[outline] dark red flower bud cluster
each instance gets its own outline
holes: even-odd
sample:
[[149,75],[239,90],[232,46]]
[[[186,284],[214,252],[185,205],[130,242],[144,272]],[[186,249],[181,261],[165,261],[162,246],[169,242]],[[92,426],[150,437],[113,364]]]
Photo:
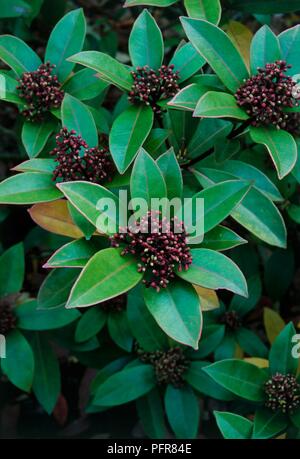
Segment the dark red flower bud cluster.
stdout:
[[296,82],[290,77],[285,74],[291,66],[282,60],[267,64],[264,68],[258,68],[258,74],[251,77],[237,90],[235,97],[239,106],[245,109],[252,121],[252,125],[257,127],[263,125],[274,125],[276,128],[288,130],[289,113],[284,113],[284,108],[289,108],[299,105],[293,97],[293,93]]
[[284,413],[292,412],[300,406],[300,385],[294,376],[290,374],[284,375],[279,373],[275,373],[270,380],[265,383],[265,388],[266,400],[265,405],[269,408],[274,411],[278,410]]
[[103,302],[98,305],[103,311],[109,313],[109,312],[116,313],[124,311],[126,308],[127,300],[127,296],[125,295],[120,295],[116,297]]
[[7,299],[5,298],[0,300],[0,334],[5,336],[6,335],[12,330],[16,327],[17,320],[16,317],[13,312],[11,302]]
[[53,173],[53,180],[68,181],[73,181],[82,180],[94,183],[100,183],[111,180],[114,169],[112,161],[107,148],[88,148],[87,143],[83,140],[81,136],[76,135],[75,131],[70,131],[66,128],[63,128],[56,137],[56,148],[50,152],[50,155],[55,156],[55,161],[58,163]]
[[162,109],[158,104],[159,101],[172,97],[179,91],[179,87],[178,83],[179,77],[178,71],[174,71],[174,66],[172,65],[168,66],[164,65],[157,70],[153,70],[147,66],[141,67],[137,67],[136,70],[131,72],[134,80],[134,83],[130,92],[129,93],[129,101],[134,104],[141,102],[152,107],[153,111],[158,115],[162,114]]
[[238,329],[242,324],[241,319],[237,312],[233,310],[231,311],[227,311],[221,316],[220,323],[224,324],[228,329],[234,331]]
[[162,288],[166,288],[170,280],[175,277],[175,269],[182,270],[187,270],[192,262],[189,246],[187,244],[187,237],[183,223],[175,217],[168,222],[166,217],[161,218],[161,212],[157,211],[149,211],[146,216],[142,217],[140,222],[135,222],[135,225],[127,228],[125,232],[121,232],[116,234],[111,238],[112,246],[117,247],[121,245],[125,245],[121,255],[131,254],[139,257],[138,271],[145,273],[146,280],[143,281],[147,287],[152,287],[158,291]]
[[183,350],[179,347],[175,347],[166,351],[146,352],[139,348],[137,350],[138,357],[143,362],[153,365],[157,381],[159,385],[164,384],[171,384],[178,389],[184,385],[184,374],[189,367],[189,362],[185,355]]
[[43,64],[35,71],[22,73],[23,74],[19,81],[19,85],[17,88],[19,92],[19,96],[24,99],[25,107],[21,114],[29,121],[38,121],[43,119],[45,115],[50,109],[59,108],[64,97],[64,92],[61,88],[61,84],[58,80],[57,76],[52,74],[52,71],[55,66],[48,63]]

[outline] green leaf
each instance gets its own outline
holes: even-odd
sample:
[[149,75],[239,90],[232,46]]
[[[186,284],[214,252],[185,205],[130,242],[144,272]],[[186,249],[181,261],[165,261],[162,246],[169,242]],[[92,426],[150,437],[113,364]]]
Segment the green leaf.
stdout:
[[220,29],[214,25],[204,20],[185,18],[181,18],[183,27],[190,41],[200,54],[208,63],[224,84],[231,92],[235,92],[242,84],[245,78],[249,76],[247,68],[241,56],[228,36]]
[[32,340],[32,346],[34,354],[35,366],[33,385],[33,391],[37,399],[49,415],[53,412],[61,390],[61,386],[59,364],[56,356],[45,336],[41,334],[35,333]]
[[145,304],[141,290],[141,286],[140,284],[128,293],[127,306],[127,314],[132,334],[143,349],[148,352],[154,352],[160,349],[168,349],[168,340],[165,334],[157,324]]
[[24,248],[22,242],[11,247],[3,253],[0,257],[0,297],[4,297],[11,294],[18,293],[21,289],[23,284],[25,268],[24,263]]
[[131,198],[140,198],[145,200],[150,208],[151,203],[151,199],[158,198],[167,198],[167,193],[166,184],[162,173],[156,162],[152,158],[145,150],[141,149],[135,161],[132,171],[130,183]]
[[[193,196],[192,200],[188,201],[184,206],[184,215],[191,215],[187,212],[192,212],[196,204],[198,199],[204,199],[204,215],[200,215],[200,219],[204,218],[204,233],[208,232],[229,216],[237,206],[245,197],[252,185],[248,182],[239,180],[233,180],[220,183],[205,189]],[[193,220],[193,224],[198,223]]]
[[0,38],[0,59],[8,65],[15,73],[19,78],[25,72],[35,71],[42,63],[39,57],[28,45],[18,38],[10,35],[2,35]]
[[187,150],[189,158],[193,158],[198,157],[214,146],[216,140],[220,138],[225,139],[232,129],[232,123],[221,119],[206,118],[201,120],[197,128],[188,145]]
[[292,353],[292,349],[294,345],[292,339],[296,332],[295,328],[292,322],[289,322],[276,338],[272,345],[269,356],[270,367],[270,371],[272,375],[276,373],[286,374],[290,373],[295,375],[298,367],[298,359],[294,357]]
[[200,410],[199,401],[191,387],[187,386],[181,388],[177,388],[168,384],[165,395],[165,405],[166,413],[169,423],[177,438],[182,439],[191,439],[196,438],[198,432],[200,416]]
[[118,171],[122,174],[126,171],[134,159],[142,145],[143,145],[151,130],[153,123],[154,117],[152,109],[150,107],[141,105],[142,106],[131,106],[121,113],[116,119],[113,124],[109,140],[109,145],[112,156]]
[[[68,200],[87,220],[103,232],[114,233],[117,231],[119,202],[117,196],[102,186],[87,182],[79,181],[77,182],[69,182],[61,183],[57,185]],[[100,204],[103,199],[106,205],[109,201],[112,205],[112,207],[104,208],[107,206]],[[124,226],[121,221],[119,225]],[[103,222],[101,219],[105,217]]]
[[225,412],[214,411],[214,416],[215,414],[217,424],[222,434],[224,439],[251,439],[253,428],[253,422],[239,415],[233,413]]
[[77,268],[84,267],[88,261],[96,252],[102,248],[105,248],[105,240],[102,238],[98,238],[91,241],[87,241],[84,239],[78,239],[71,242],[65,245],[56,251],[50,258],[44,266],[44,268],[61,268],[65,267],[72,268]]
[[13,18],[23,16],[25,16],[29,14],[31,10],[29,5],[25,1],[19,0],[14,0],[13,2],[10,0],[2,0],[1,5],[0,17],[1,19],[6,18]]
[[13,176],[1,182],[0,187],[0,204],[32,204],[42,202],[47,202],[55,200],[61,197],[61,192],[53,185],[52,177],[48,174],[26,172],[18,175]]
[[200,393],[217,400],[226,401],[231,401],[234,397],[231,392],[227,390],[220,385],[203,370],[210,363],[203,361],[193,361],[185,374],[185,379],[194,389]]
[[279,411],[272,412],[272,411],[268,409],[263,407],[256,412],[254,420],[254,424],[253,439],[267,439],[275,437],[285,430],[287,426],[287,421],[286,416]]
[[115,59],[108,55],[97,51],[85,51],[75,55],[68,59],[70,61],[95,70],[101,79],[107,82],[115,85],[121,89],[121,90],[130,91],[133,84],[133,78],[130,72],[130,69],[124,65],[120,63]]
[[148,66],[153,69],[158,69],[162,64],[164,53],[164,47],[162,34],[155,20],[146,8],[137,18],[132,28],[129,39],[129,52],[132,63],[134,67],[141,67]]
[[153,129],[152,129],[144,144],[143,143],[143,148],[151,154],[152,154],[156,153],[166,140],[167,139],[169,135],[169,131],[167,129],[155,128]]
[[164,411],[160,395],[158,389],[154,389],[143,397],[139,398],[136,403],[138,414],[142,424],[143,428],[148,436],[152,439],[164,439],[168,436],[167,429],[164,417]]
[[90,100],[96,97],[105,90],[108,86],[108,83],[104,82],[98,78],[95,71],[91,69],[82,69],[70,77],[63,86],[63,90],[67,93],[80,100]]
[[49,121],[45,121],[38,123],[34,123],[25,121],[22,131],[21,137],[26,151],[30,159],[36,156],[42,151],[46,144],[50,136],[56,127],[56,123],[51,120]]
[[225,330],[225,326],[220,324],[215,325],[207,325],[204,327],[200,342],[199,341],[199,346],[197,352],[193,351],[193,354],[191,354],[191,358],[196,359],[201,359],[206,357],[211,354],[222,341],[224,337]]
[[34,359],[32,350],[29,344],[23,335],[16,329],[15,329],[6,336],[6,358],[2,358],[0,361],[2,371],[15,386],[24,391],[29,392],[32,385],[34,373]]
[[55,163],[54,159],[42,159],[36,158],[38,159],[33,159],[27,160],[16,166],[11,170],[22,172],[38,172],[47,173],[52,175],[53,171],[55,168],[56,163]]
[[179,82],[181,83],[188,79],[202,68],[206,61],[201,57],[197,51],[191,43],[187,43],[177,49],[169,64],[170,65],[174,65],[174,70],[179,72]]
[[70,56],[81,51],[85,39],[86,29],[86,22],[82,9],[77,9],[72,11],[71,11],[62,18],[56,25],[51,33],[46,49],[45,56],[45,61],[48,61],[55,65],[54,72],[57,74],[59,81],[64,82],[68,76],[72,71],[74,67],[74,63],[66,61]]
[[168,102],[168,106],[183,110],[194,111],[197,105],[199,100],[205,93],[207,89],[206,87],[203,87],[195,83],[194,83],[187,86],[182,89],[172,98],[170,102]]
[[125,369],[109,377],[103,384],[99,386],[95,394],[93,404],[103,406],[114,406],[124,404],[136,399],[148,393],[155,385],[155,381],[153,367],[149,365],[140,364],[140,365]]
[[[231,216],[239,223],[260,239],[272,245],[285,248],[287,236],[283,218],[275,205],[268,198],[253,187],[247,194],[241,203],[231,212]],[[230,174],[211,169],[199,168],[199,174],[195,173],[197,178],[203,186],[208,186],[219,181],[230,180],[233,178]]]
[[295,165],[297,160],[297,145],[292,135],[286,131],[268,127],[260,127],[258,128],[250,127],[250,134],[254,142],[265,145],[277,170],[279,179],[283,178],[291,172]]
[[219,384],[236,395],[247,400],[258,402],[264,401],[264,392],[263,388],[268,376],[261,369],[256,366],[241,360],[235,359],[229,359],[217,362],[204,368],[204,371],[210,376]]
[[75,333],[75,341],[80,342],[86,341],[98,334],[104,326],[107,318],[107,314],[99,307],[96,306],[83,313],[79,321],[78,321]]
[[92,236],[95,232],[96,230],[95,226],[88,221],[72,204],[68,203],[68,209],[70,213],[72,219],[75,224],[82,232],[87,240],[90,240]]
[[93,256],[84,268],[72,289],[66,308],[83,307],[90,306],[115,297],[126,292],[135,286],[142,278],[142,274],[137,271],[137,263],[134,257],[130,256],[121,256],[121,249],[109,248],[100,251]]
[[270,28],[266,25],[257,31],[252,40],[251,47],[251,55],[250,59],[251,65],[251,70],[252,74],[256,74],[259,67],[261,68],[265,66],[267,63],[271,63],[281,59],[281,55],[279,46],[279,42],[277,38]]
[[220,253],[207,249],[192,249],[191,254],[193,262],[186,271],[177,271],[177,275],[187,281],[203,287],[216,290],[219,289],[225,289],[246,297],[248,294],[246,281],[242,273],[236,264],[231,259]]
[[3,72],[0,72],[0,100],[20,105],[20,106],[24,105],[24,100],[22,100],[19,96],[17,86],[18,88],[19,84],[18,81],[11,77],[7,74]]
[[45,279],[40,288],[37,299],[38,301],[38,308],[41,310],[47,310],[51,309],[64,307],[66,303],[72,286],[77,278],[79,274],[78,269],[67,268],[69,269],[55,269],[51,271]]
[[300,26],[297,25],[284,31],[278,37],[281,49],[282,59],[286,60],[292,67],[291,69],[288,69],[287,74],[292,76],[300,72],[300,63],[298,57],[300,42]]
[[184,0],[184,5],[186,9],[189,16],[195,19],[202,19],[212,23],[217,24],[220,22],[222,10],[221,9],[220,0]]
[[163,175],[167,188],[167,195],[168,199],[176,198],[180,198],[182,196],[183,182],[180,166],[179,165],[173,148],[171,148],[163,154],[158,158],[157,163]]
[[128,352],[131,352],[133,343],[133,336],[130,329],[126,311],[122,311],[118,313],[113,313],[109,314],[107,323],[108,327],[109,333],[113,341],[121,348]]
[[235,333],[235,337],[237,341],[240,346],[248,355],[257,357],[262,358],[268,358],[268,349],[260,338],[252,331],[244,327],[240,327]]
[[194,112],[194,116],[206,118],[224,118],[222,117],[236,118],[242,120],[247,120],[249,117],[246,112],[242,108],[238,107],[235,97],[229,94],[220,92],[210,91],[203,95],[200,99],[196,107]]
[[85,140],[89,147],[94,147],[98,145],[98,136],[96,127],[94,119],[92,115],[87,106],[72,96],[66,93],[62,105],[62,120],[63,126],[67,127],[70,130],[75,130],[77,135],[81,135],[84,140]]
[[201,244],[201,247],[213,250],[221,251],[230,249],[235,247],[239,245],[247,243],[248,242],[233,231],[226,227],[220,225],[211,230],[205,234],[204,238]]
[[193,287],[182,281],[174,281],[166,288],[162,289],[158,292],[152,288],[144,288],[144,296],[145,302],[150,312],[159,325],[166,334],[176,341],[187,345],[197,349],[202,329],[202,317],[199,298]]
[[15,312],[16,316],[18,319],[18,327],[25,330],[30,330],[41,331],[57,329],[68,325],[76,320],[80,317],[80,313],[76,310],[72,311],[68,311],[62,306],[54,308],[40,309],[37,305],[36,300],[30,300],[16,307]]
[[229,306],[229,311],[235,311],[242,317],[246,315],[249,311],[253,309],[261,298],[262,291],[262,287],[260,278],[258,275],[254,275],[247,279],[248,290],[249,294],[248,298],[242,298],[239,296],[235,295],[232,299]]

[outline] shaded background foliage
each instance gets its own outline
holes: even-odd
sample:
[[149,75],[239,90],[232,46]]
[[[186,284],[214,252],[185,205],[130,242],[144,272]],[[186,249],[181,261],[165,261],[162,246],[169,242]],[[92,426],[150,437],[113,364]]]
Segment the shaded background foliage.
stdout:
[[[34,396],[26,394],[13,386],[2,377],[0,385],[0,434],[4,437],[45,437],[55,435],[68,438],[81,437],[93,438],[144,437],[144,432],[137,418],[136,408],[133,404],[117,407],[104,413],[86,414],[84,410],[89,392],[89,383],[96,373],[92,352],[79,361],[78,356],[66,352],[63,347],[56,346],[55,351],[59,358],[62,378],[61,393],[52,416],[46,415]],[[0,5],[0,33],[16,35],[26,41],[39,55],[43,57],[50,30],[67,11],[82,7],[88,22],[87,36],[84,49],[101,51],[116,57],[125,64],[129,63],[128,48],[129,36],[133,23],[144,7],[122,8],[122,1],[113,0],[79,0],[75,1],[51,0],[20,1],[12,0]],[[244,323],[264,339],[266,335],[273,342],[274,327],[281,330],[283,324],[292,320],[297,324],[300,318],[300,243],[298,225],[300,218],[298,214],[288,222],[288,250],[251,243],[231,251],[230,256],[240,267],[248,280],[259,271],[263,287],[257,301],[257,308],[248,311]],[[55,235],[35,226],[26,209],[20,207],[2,206],[0,212],[1,252],[20,241],[24,241],[26,270],[22,291],[36,296],[46,275],[42,267],[53,252],[71,239]],[[254,34],[264,23],[270,25],[273,31],[278,33],[299,23],[299,2],[280,2],[227,0],[222,3],[223,12],[221,25],[230,33],[238,35],[234,20],[246,25]],[[28,158],[20,139],[21,126],[15,107],[0,101],[0,180],[10,176],[10,169]],[[163,32],[168,59],[172,56],[179,40],[184,37],[178,21],[179,16],[185,14],[182,2],[175,3],[168,8],[164,9],[149,7]],[[212,415],[207,414],[201,422],[201,437],[208,438],[221,437]],[[121,95],[121,90],[112,87],[106,92],[102,107],[113,110]],[[209,414],[213,410],[222,411],[227,408],[227,403],[208,399],[204,402],[204,411]],[[110,342],[110,350],[99,358],[97,368],[103,367],[120,353]],[[280,192],[287,197],[298,191],[297,186],[286,177],[281,184]],[[233,300],[231,294],[223,292],[221,297],[225,310]],[[110,338],[104,335],[103,346]],[[243,237],[243,230],[239,227],[238,234]]]

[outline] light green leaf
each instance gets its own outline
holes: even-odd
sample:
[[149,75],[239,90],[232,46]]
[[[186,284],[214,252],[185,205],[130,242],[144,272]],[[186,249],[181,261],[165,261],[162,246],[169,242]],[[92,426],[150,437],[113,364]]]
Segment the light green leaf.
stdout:
[[15,175],[1,182],[0,187],[0,204],[32,204],[42,202],[47,202],[55,200],[61,197],[61,193],[54,185],[52,178],[49,174],[30,172]]
[[218,92],[210,91],[203,95],[198,102],[194,112],[194,116],[206,118],[221,118],[225,117],[232,118],[236,118],[242,120],[247,120],[249,117],[246,112],[238,106],[235,97],[229,94]]
[[201,69],[201,67],[205,64],[205,60],[201,57],[197,51],[191,43],[187,43],[177,49],[174,55],[169,64],[170,65],[174,65],[174,71],[179,71],[179,82],[181,83],[189,78]]
[[225,439],[250,439],[252,434],[253,428],[253,422],[239,415],[233,413],[225,412],[214,411],[214,416],[215,414],[217,424],[222,434]]
[[26,121],[24,123],[21,136],[26,151],[29,157],[32,158],[39,155],[38,154],[42,151],[46,144],[50,136],[54,130],[56,126],[56,122],[51,120],[47,121],[43,121],[39,123],[34,123]]
[[184,5],[186,9],[188,14],[191,18],[198,19],[202,19],[212,23],[217,24],[220,22],[222,12],[221,7],[220,0],[184,0]]
[[77,135],[81,135],[84,141],[85,140],[89,147],[94,147],[98,145],[98,137],[97,130],[94,119],[92,115],[87,106],[77,99],[70,95],[66,94],[63,101],[62,106],[62,120],[63,126],[67,127],[70,130],[75,130]]
[[268,26],[265,25],[257,31],[252,40],[251,47],[251,55],[250,59],[251,65],[251,70],[252,74],[256,74],[258,68],[262,68],[268,63],[272,63],[278,60],[280,60],[281,56],[279,45],[279,42],[276,36]]
[[16,37],[9,35],[2,35],[0,38],[0,59],[8,65],[15,73],[19,78],[25,72],[35,71],[42,63],[38,55],[24,42],[20,39]]

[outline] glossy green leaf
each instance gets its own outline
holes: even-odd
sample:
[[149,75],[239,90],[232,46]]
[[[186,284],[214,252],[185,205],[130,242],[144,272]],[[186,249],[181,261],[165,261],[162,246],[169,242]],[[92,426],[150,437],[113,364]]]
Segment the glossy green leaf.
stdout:
[[206,118],[214,117],[219,118],[227,117],[232,118],[236,118],[242,120],[246,120],[249,118],[246,112],[242,108],[238,107],[235,97],[231,95],[226,93],[216,92],[210,91],[201,97],[196,107],[194,112],[194,116]]
[[296,24],[296,26],[289,28],[281,33],[278,37],[281,49],[282,59],[286,60],[293,68],[287,70],[287,73],[292,76],[300,72],[300,63],[298,57],[299,48],[300,44],[300,26]]
[[27,172],[17,175],[15,175],[1,182],[0,187],[0,204],[32,204],[42,202],[49,202],[57,199],[61,197],[61,192],[53,185],[52,177],[48,174]]
[[260,369],[256,366],[241,360],[235,359],[230,359],[217,362],[204,368],[204,371],[218,383],[234,394],[247,400],[259,402],[264,400],[264,393],[263,388],[267,378],[267,375]]
[[162,172],[157,164],[145,150],[141,149],[135,161],[132,172],[130,183],[131,198],[140,198],[145,200],[150,208],[151,203],[151,199],[160,198],[167,198],[167,190],[165,181]]
[[108,87],[108,83],[104,82],[98,78],[95,70],[89,69],[82,69],[74,74],[72,77],[67,80],[63,87],[64,91],[76,98],[80,100],[88,100],[92,99],[96,97]]
[[57,74],[59,81],[64,82],[65,80],[72,71],[74,67],[74,63],[66,60],[72,55],[81,51],[85,39],[86,29],[86,22],[82,9],[78,9],[71,11],[62,18],[55,26],[49,38],[45,54],[45,61],[48,61],[55,65],[54,72]]
[[286,131],[268,127],[261,127],[257,128],[251,127],[250,134],[254,142],[265,145],[277,170],[279,179],[281,179],[291,172],[295,165],[297,160],[297,145],[292,135]]
[[13,2],[10,0],[2,0],[1,5],[0,18],[14,18],[22,16],[25,16],[29,14],[31,10],[29,5],[25,1],[19,0],[14,0]]
[[8,65],[15,73],[20,78],[24,72],[35,71],[42,63],[40,59],[36,53],[25,43],[20,39],[16,37],[9,35],[2,35],[0,38],[0,59]]
[[109,333],[113,341],[121,348],[128,352],[131,352],[133,344],[133,336],[130,329],[126,311],[120,311],[122,312],[109,314],[107,324]]
[[33,391],[36,397],[39,402],[49,415],[53,412],[59,396],[61,388],[59,364],[56,356],[48,341],[44,335],[36,333],[32,340],[32,346],[34,354],[35,366],[35,370],[33,384]]
[[252,434],[253,428],[253,424],[250,420],[239,415],[233,413],[225,412],[214,411],[214,416],[215,414],[217,424],[222,434],[224,439],[250,439]]
[[291,321],[281,332],[277,337],[273,343],[270,352],[269,356],[270,368],[271,374],[279,373],[284,374],[295,374],[297,370],[298,364],[298,359],[294,357],[292,353],[292,349],[294,345],[292,339],[296,332],[295,327]]
[[240,346],[248,355],[257,357],[262,358],[268,358],[268,349],[259,336],[252,331],[244,327],[240,327],[236,332],[235,337],[237,341]]
[[155,128],[153,129],[152,129],[145,142],[142,147],[151,154],[152,154],[156,153],[166,140],[168,138],[169,134],[168,129]]
[[253,439],[266,439],[273,438],[277,436],[286,429],[287,425],[287,420],[285,415],[279,411],[272,412],[272,411],[266,408],[260,408],[255,415],[254,422]]
[[246,315],[249,311],[253,309],[261,298],[262,290],[262,286],[260,278],[258,275],[254,275],[247,279],[248,290],[248,294],[249,292],[248,298],[242,298],[239,296],[235,295],[232,299],[229,306],[229,311],[235,311],[242,317]]
[[107,315],[100,307],[95,306],[83,313],[79,321],[78,321],[75,333],[75,341],[80,342],[86,341],[99,333],[106,323]]
[[168,384],[165,395],[165,405],[166,413],[169,423],[177,438],[182,439],[189,439],[196,438],[198,432],[200,416],[200,410],[199,401],[191,387],[187,386],[180,388],[176,388],[172,385]]
[[250,59],[251,63],[251,70],[252,74],[256,74],[259,67],[262,68],[268,63],[272,63],[278,60],[280,60],[281,56],[279,42],[276,36],[269,27],[265,25],[257,31],[252,40],[251,47],[251,55]]
[[56,163],[55,163],[54,159],[41,159],[37,158],[35,159],[31,159],[23,162],[16,166],[11,170],[13,170],[21,172],[38,172],[47,173],[52,175],[53,171],[55,168]]
[[199,100],[205,93],[207,88],[194,83],[185,87],[178,92],[171,100],[168,104],[168,106],[183,110],[194,111],[197,105]]
[[191,158],[199,157],[203,154],[208,150],[214,146],[216,140],[220,138],[225,139],[232,129],[232,123],[221,119],[207,118],[201,120],[198,126],[187,147],[188,157]]
[[194,47],[191,43],[187,43],[177,49],[174,55],[171,60],[169,65],[174,65],[174,71],[178,71],[179,79],[180,83],[188,79],[193,75],[200,70],[205,63],[205,59],[202,58]]
[[95,405],[106,406],[112,406],[124,404],[136,399],[148,393],[155,385],[155,380],[153,366],[141,364],[132,368],[125,369],[111,376],[101,385],[97,388],[93,402]]
[[152,109],[149,107],[141,105],[142,106],[132,106],[128,108],[117,117],[113,124],[109,140],[110,151],[118,171],[122,174],[124,173],[132,162],[151,131],[154,117]]
[[0,297],[4,297],[8,295],[18,293],[21,289],[23,284],[25,268],[24,263],[24,248],[22,243],[18,243],[7,250],[1,254],[0,259]]
[[14,385],[25,392],[29,392],[32,385],[34,374],[34,359],[32,350],[28,342],[22,334],[21,332],[15,329],[6,336],[6,358],[2,358],[0,362],[2,371]]
[[158,165],[163,175],[167,188],[167,195],[168,199],[177,198],[182,196],[183,181],[180,167],[179,165],[173,147],[159,157],[157,161],[157,165]]
[[[44,266],[46,268],[57,268],[61,267],[76,268],[84,267],[88,261],[101,247],[100,240],[98,244],[98,237],[96,241],[87,241],[84,239],[78,239],[71,242],[65,245],[56,251],[50,258]],[[103,240],[103,249],[105,246]]]
[[26,121],[23,126],[21,137],[26,151],[29,157],[32,158],[38,155],[42,151],[46,144],[50,136],[56,127],[56,123],[51,120],[49,121],[45,121],[38,123],[34,123]]
[[154,389],[143,397],[139,398],[136,403],[138,414],[142,424],[143,428],[148,436],[152,439],[164,439],[168,436],[165,420],[164,410],[160,395],[158,389]]
[[164,332],[176,341],[187,345],[197,349],[202,329],[202,317],[199,298],[193,287],[182,281],[174,281],[166,288],[162,289],[158,292],[152,288],[144,288],[144,296],[145,302],[150,312]]
[[200,54],[209,64],[224,84],[230,91],[235,92],[241,85],[244,79],[248,77],[248,71],[244,62],[241,56],[227,35],[220,29],[214,25],[206,21],[202,20],[187,18],[181,18],[183,27],[190,41]]
[[[192,354],[191,353],[191,358],[196,359],[201,359],[206,357],[212,353],[221,342],[223,340],[225,331],[225,326],[221,324],[215,325],[206,325],[203,330],[203,331],[199,345],[198,350]],[[205,321],[205,316],[204,319]]]
[[[119,204],[118,198],[110,191],[99,185],[82,181],[78,181],[76,182],[62,183],[58,185],[59,188],[71,204],[91,223],[103,232],[108,232],[115,233],[117,229],[118,218],[117,211]],[[109,201],[113,205],[111,206],[106,206]],[[104,205],[101,204],[102,200],[106,201]]]
[[164,53],[163,39],[162,34],[155,20],[146,8],[137,18],[133,26],[129,39],[129,52],[133,66],[138,67],[148,66],[153,69],[158,69],[162,64]]
[[82,137],[87,143],[89,147],[94,147],[98,145],[98,136],[96,127],[94,119],[92,115],[87,106],[77,99],[70,95],[66,94],[63,101],[62,106],[62,120],[63,126],[67,127],[70,130],[75,130],[77,135],[81,135]]
[[19,84],[18,81],[10,76],[6,73],[2,72],[0,72],[0,100],[17,104],[21,106],[24,104],[24,100],[22,100],[19,96],[17,86],[18,88]]
[[239,245],[247,243],[247,241],[239,236],[238,234],[226,227],[219,225],[205,234],[201,247],[213,250],[221,251],[230,249],[235,247]]
[[77,269],[55,269],[51,271],[45,279],[40,288],[37,299],[38,301],[38,309],[45,310],[63,307],[65,306],[69,294],[72,286],[79,275],[80,271]]
[[66,308],[83,307],[87,307],[114,297],[126,292],[135,286],[142,278],[142,274],[137,271],[137,262],[133,256],[121,256],[121,250],[113,248],[108,248],[97,253],[92,257],[83,270],[72,289]]
[[184,0],[184,5],[186,9],[189,16],[195,19],[201,19],[205,20],[214,24],[218,24],[221,18],[221,11],[222,13],[221,7],[220,0]]
[[115,85],[121,89],[129,92],[133,84],[133,78],[130,72],[130,69],[124,65],[120,63],[115,59],[108,55],[97,51],[85,51],[75,55],[68,59],[68,60],[92,69],[95,70],[101,79],[107,82]]
[[234,395],[216,382],[203,369],[209,365],[209,362],[201,361],[193,361],[190,366],[185,375],[185,378],[189,385],[199,392],[214,399],[224,401],[230,401],[234,399]]
[[219,289],[225,289],[243,296],[247,296],[247,283],[242,273],[236,264],[232,260],[221,253],[206,249],[191,249],[192,263],[187,271],[177,271],[177,275],[187,281],[203,287],[216,290]]
[[68,325],[78,319],[80,315],[78,311],[67,311],[63,305],[59,307],[44,309],[40,309],[35,299],[24,303],[18,306],[15,311],[18,321],[19,328],[26,330],[44,331],[57,329]]
[[155,352],[156,350],[168,348],[168,338],[158,325],[149,311],[144,301],[140,284],[128,293],[127,306],[127,313],[131,330],[133,335],[144,350],[148,352]]

